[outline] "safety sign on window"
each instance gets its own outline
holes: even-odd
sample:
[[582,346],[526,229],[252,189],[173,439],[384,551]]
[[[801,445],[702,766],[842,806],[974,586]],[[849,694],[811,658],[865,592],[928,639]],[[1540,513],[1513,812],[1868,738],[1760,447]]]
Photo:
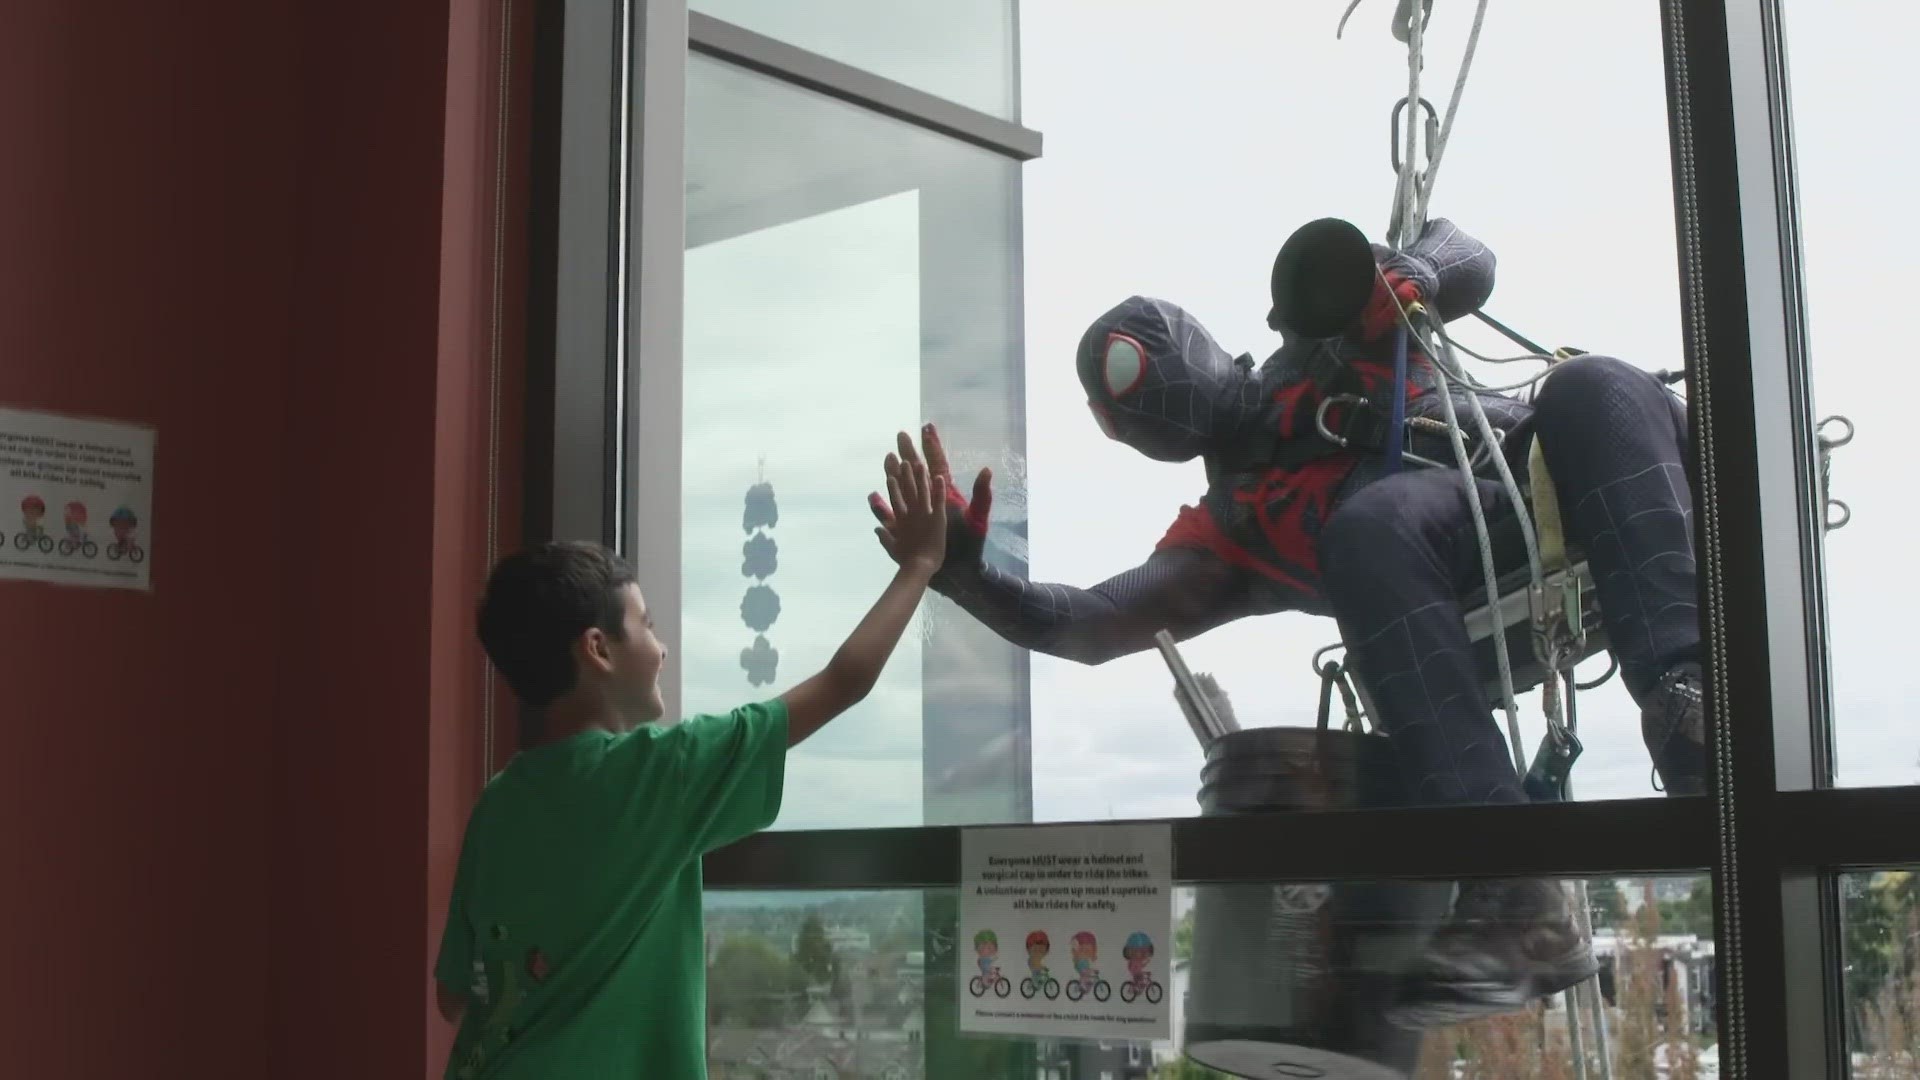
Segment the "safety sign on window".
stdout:
[[1083,1039],[1150,1040],[1169,1039],[1172,953],[1171,830],[1167,824],[969,829],[963,833],[959,941],[960,1027],[963,1032]]
[[151,427],[0,407],[0,578],[145,590],[149,588],[153,541],[152,500],[155,434]]

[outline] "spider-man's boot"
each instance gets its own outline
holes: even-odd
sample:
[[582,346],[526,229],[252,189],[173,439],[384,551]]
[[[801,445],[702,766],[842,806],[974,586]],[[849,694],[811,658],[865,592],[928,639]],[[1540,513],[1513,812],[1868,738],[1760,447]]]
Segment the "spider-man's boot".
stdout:
[[1641,702],[1642,733],[1664,791],[1670,796],[1706,795],[1708,764],[1703,674],[1698,663],[1686,662],[1669,671]]
[[1530,1001],[1562,991],[1594,975],[1597,970],[1588,941],[1578,930],[1562,886],[1552,880],[1528,879],[1510,881],[1463,883],[1448,921],[1436,932],[1398,1004],[1389,1010],[1388,1019],[1398,1026],[1419,1029],[1450,1026],[1480,1017],[1522,1010]]

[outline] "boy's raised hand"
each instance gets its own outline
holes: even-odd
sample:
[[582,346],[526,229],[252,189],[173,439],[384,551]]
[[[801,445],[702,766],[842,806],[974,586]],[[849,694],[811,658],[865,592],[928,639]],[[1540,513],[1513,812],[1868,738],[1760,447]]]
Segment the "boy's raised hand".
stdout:
[[[926,467],[930,477],[942,486],[946,502],[948,529],[948,559],[963,565],[977,565],[982,559],[993,497],[991,469],[982,467],[975,480],[971,501],[956,489],[947,456],[935,425],[926,424],[922,433]],[[881,525],[883,534],[891,532],[895,518],[888,498],[874,492],[869,497],[870,508]],[[901,435],[902,454],[889,454],[886,460],[887,475],[893,477],[906,466],[905,456],[913,453],[912,443]]]
[[947,536],[947,477],[923,462],[909,435],[904,432],[898,434],[898,454],[889,454],[886,460],[887,497],[883,505],[877,493],[870,500],[882,523],[875,531],[883,547],[902,569],[932,574],[940,569],[945,559]]

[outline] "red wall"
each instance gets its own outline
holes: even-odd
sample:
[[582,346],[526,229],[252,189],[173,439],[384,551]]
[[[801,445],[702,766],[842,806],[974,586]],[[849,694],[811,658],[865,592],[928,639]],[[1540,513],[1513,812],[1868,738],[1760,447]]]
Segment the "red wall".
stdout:
[[[0,1074],[38,1077],[411,1077],[437,1074],[447,1035],[431,1014],[428,970],[465,808],[478,786],[483,673],[469,617],[486,566],[492,397],[486,330],[492,322],[493,5],[473,0],[207,0],[186,6],[106,0],[89,4],[6,5],[0,25],[0,403],[138,421],[158,427],[153,592],[105,592],[0,582],[0,670],[8,675],[0,756],[0,932],[10,976],[0,982]],[[503,350],[511,395],[519,346]]]
[[[0,933],[9,976],[0,980],[0,1072],[19,1077],[163,1076],[143,1062],[195,1059],[209,1076],[264,1076],[270,927],[265,866],[276,839],[267,817],[285,609],[279,598],[283,432],[289,369],[287,195],[292,181],[287,4],[228,2],[218,24],[183,17],[173,6],[130,3],[5,5],[0,35],[0,402],[156,424],[156,540],[150,594],[0,583],[6,693],[0,754]],[[0,506],[0,524],[17,527],[16,508]]]

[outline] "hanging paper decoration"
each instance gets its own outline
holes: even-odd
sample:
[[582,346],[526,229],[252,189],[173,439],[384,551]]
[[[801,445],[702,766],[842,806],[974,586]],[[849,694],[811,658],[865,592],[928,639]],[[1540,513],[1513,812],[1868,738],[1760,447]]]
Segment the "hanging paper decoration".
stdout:
[[779,617],[781,605],[778,593],[764,582],[778,569],[778,545],[768,533],[778,523],[778,508],[772,485],[764,479],[764,464],[762,460],[759,480],[746,493],[742,528],[750,535],[743,547],[742,575],[758,582],[748,588],[740,605],[743,623],[757,632],[753,642],[740,653],[740,663],[751,686],[762,686],[772,683],[776,677],[779,655],[765,635]]

